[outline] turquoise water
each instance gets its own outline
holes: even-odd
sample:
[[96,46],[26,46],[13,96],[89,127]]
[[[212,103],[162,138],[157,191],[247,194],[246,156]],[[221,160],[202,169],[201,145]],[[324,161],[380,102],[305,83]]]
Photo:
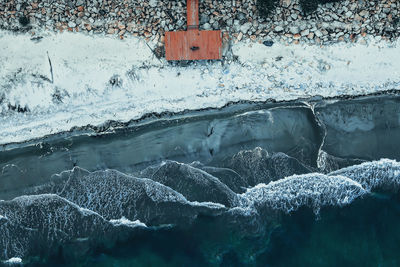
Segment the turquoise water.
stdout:
[[[113,248],[94,252],[90,257],[64,265],[68,266],[241,266],[245,265],[252,266],[400,266],[400,230],[399,226],[400,218],[400,194],[383,193],[358,200],[346,207],[340,208],[325,208],[317,218],[310,209],[304,208],[290,215],[285,215],[276,220],[271,235],[260,237],[250,237],[242,236],[237,232],[230,231],[222,225],[214,218],[201,218],[193,225],[186,229],[173,229],[145,232],[117,245]],[[49,265],[63,263],[57,259]]]

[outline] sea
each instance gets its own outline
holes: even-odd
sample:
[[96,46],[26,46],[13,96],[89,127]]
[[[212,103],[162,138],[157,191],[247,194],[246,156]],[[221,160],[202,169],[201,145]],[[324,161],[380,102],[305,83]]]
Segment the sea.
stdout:
[[400,266],[400,96],[392,91],[374,95],[325,99],[319,98],[277,102],[244,102],[230,103],[219,109],[207,109],[170,114],[149,114],[141,119],[122,124],[109,123],[92,129],[82,128],[21,143],[7,144],[0,147],[0,264],[8,266]]

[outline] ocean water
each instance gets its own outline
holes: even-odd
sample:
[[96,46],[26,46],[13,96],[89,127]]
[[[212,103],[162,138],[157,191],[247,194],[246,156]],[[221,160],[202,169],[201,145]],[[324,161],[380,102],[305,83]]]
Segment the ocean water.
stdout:
[[7,145],[0,150],[0,261],[12,265],[9,259],[20,258],[22,262],[13,264],[32,266],[400,266],[400,194],[400,97],[388,94],[344,100],[340,99],[277,103],[237,103],[218,110],[207,110],[170,115],[155,119],[131,122],[123,127],[105,132],[74,132],[44,138],[31,143]]

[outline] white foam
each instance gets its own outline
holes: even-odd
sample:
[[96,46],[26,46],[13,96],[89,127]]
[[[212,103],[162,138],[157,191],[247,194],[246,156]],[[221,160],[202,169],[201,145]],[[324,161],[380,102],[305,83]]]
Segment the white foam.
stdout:
[[312,174],[296,175],[266,184],[260,184],[247,190],[242,196],[249,201],[245,205],[266,207],[282,211],[289,213],[298,209],[303,206],[310,206],[317,214],[322,206],[341,206],[349,204],[355,199],[367,193],[360,184],[344,176],[329,176],[317,173],[310,173]]
[[397,190],[400,186],[400,163],[395,160],[387,159],[382,159],[378,161],[367,162],[357,165],[352,166],[335,171],[328,175],[343,175],[359,183],[367,190],[372,190],[376,188],[388,188],[393,190]]
[[132,221],[124,217],[121,218],[116,220],[110,220],[110,224],[111,223],[115,226],[119,226],[123,225],[134,228],[135,227],[147,227],[145,223],[143,223],[138,220]]
[[17,264],[22,263],[22,259],[18,257],[13,257],[8,260],[4,261],[4,263],[9,264]]
[[[355,95],[390,89],[398,89],[400,84],[400,40],[394,43],[380,42],[371,42],[367,45],[340,43],[331,46],[321,47],[314,45],[287,45],[276,43],[271,48],[260,44],[240,43],[234,46],[233,51],[239,58],[237,62],[223,65],[219,63],[207,64],[200,63],[186,67],[174,67],[163,61],[158,61],[141,39],[130,37],[123,41],[104,36],[90,37],[80,33],[46,34],[40,42],[30,41],[30,35],[16,35],[0,30],[0,99],[4,99],[0,102],[0,144],[23,141],[69,130],[74,126],[99,125],[109,120],[127,121],[138,118],[147,113],[169,111],[176,112],[188,109],[198,109],[208,107],[220,107],[231,101],[247,100],[256,101],[271,99],[280,100],[287,100],[316,95],[335,96],[344,94]],[[30,112],[24,114],[8,111],[8,104],[29,108]],[[122,87],[113,87],[107,82],[116,73],[123,81]],[[51,59],[54,75],[54,84],[44,81],[39,75],[51,79],[47,51]],[[64,95],[61,102],[55,102],[53,95],[57,90],[59,95]],[[282,55],[282,60],[275,60]]]

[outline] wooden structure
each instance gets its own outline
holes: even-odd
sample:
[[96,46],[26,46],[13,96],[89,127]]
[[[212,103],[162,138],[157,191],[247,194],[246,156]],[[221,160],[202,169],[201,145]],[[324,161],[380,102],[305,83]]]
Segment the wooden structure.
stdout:
[[221,31],[199,31],[199,17],[198,13],[199,7],[199,0],[187,0],[187,31],[166,32],[165,37],[165,44],[166,60],[196,60],[217,59],[221,59],[222,55],[222,42]]

